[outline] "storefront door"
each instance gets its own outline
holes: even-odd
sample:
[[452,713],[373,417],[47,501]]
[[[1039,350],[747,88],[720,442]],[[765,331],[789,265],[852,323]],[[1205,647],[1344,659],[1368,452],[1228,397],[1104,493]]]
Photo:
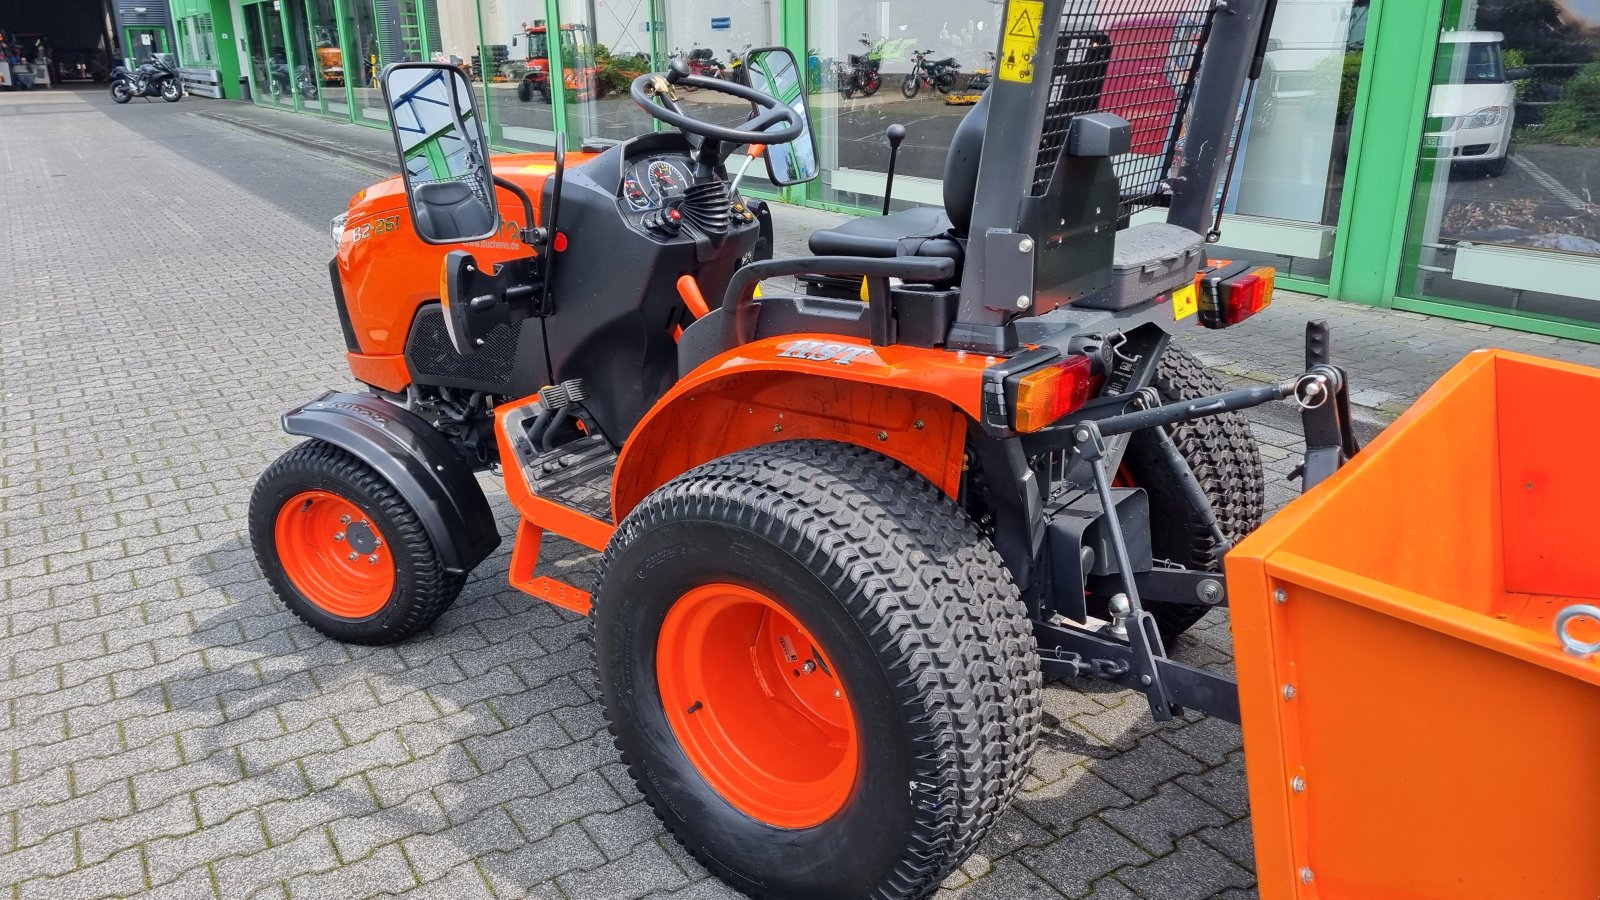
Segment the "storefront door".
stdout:
[[347,93],[347,72],[354,61],[347,58],[342,46],[335,0],[305,0],[307,36],[309,45],[307,58],[317,90],[314,106],[319,112],[347,119],[351,111]]
[[166,28],[159,26],[129,26],[124,29],[124,54],[133,60],[135,66],[148,62],[155,54],[171,52]]

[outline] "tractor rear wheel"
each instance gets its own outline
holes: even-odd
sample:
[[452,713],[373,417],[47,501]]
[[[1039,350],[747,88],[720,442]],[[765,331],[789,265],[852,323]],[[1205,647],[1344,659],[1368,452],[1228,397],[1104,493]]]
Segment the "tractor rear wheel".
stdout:
[[[1258,449],[1243,413],[1229,412],[1168,428],[1168,432],[1199,483],[1225,536],[1234,544],[1261,525],[1264,507],[1264,475]],[[1201,524],[1184,497],[1176,474],[1171,471],[1148,435],[1134,435],[1124,461],[1127,476],[1150,496],[1153,555],[1186,567],[1221,572],[1222,554],[1209,530]],[[1160,359],[1154,385],[1163,401],[1169,403],[1219,393],[1225,389],[1213,374],[1188,352],[1173,344]],[[1202,619],[1209,607],[1152,602],[1148,606],[1167,645]]]
[[382,476],[347,451],[322,441],[310,440],[294,448],[275,461],[258,480],[250,500],[248,524],[256,560],[277,595],[296,616],[322,634],[347,643],[378,645],[399,642],[432,624],[458,596],[466,578],[445,572],[435,547],[414,510]]
[[1041,719],[1038,656],[1024,606],[994,547],[940,490],[899,464],[860,448],[822,442],[791,442],[744,450],[694,469],[651,494],[621,523],[604,557],[590,626],[602,700],[612,734],[636,784],[674,836],[709,870],[740,891],[759,898],[918,897],[931,893],[989,831],[1015,794],[1028,767]]

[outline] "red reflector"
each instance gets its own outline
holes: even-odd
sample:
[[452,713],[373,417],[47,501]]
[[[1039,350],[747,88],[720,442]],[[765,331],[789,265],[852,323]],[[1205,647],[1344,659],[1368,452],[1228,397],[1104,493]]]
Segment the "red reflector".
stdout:
[[552,240],[552,246],[556,252],[565,252],[568,246],[568,240],[565,234],[557,231]]
[[1091,395],[1095,380],[1090,360],[1087,356],[1075,356],[1023,376],[1018,383],[1014,422],[1014,429],[1020,432],[1033,432],[1045,428],[1084,405]]
[[1271,304],[1275,281],[1275,270],[1270,267],[1261,267],[1223,285],[1226,324],[1231,325],[1237,324],[1267,308]]
[[682,217],[681,211],[676,208],[668,209],[668,217],[674,221],[680,221]]

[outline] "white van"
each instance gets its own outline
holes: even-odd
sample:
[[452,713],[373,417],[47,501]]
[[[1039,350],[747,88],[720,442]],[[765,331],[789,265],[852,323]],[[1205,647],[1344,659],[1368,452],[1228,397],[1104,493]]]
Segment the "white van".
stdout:
[[1469,166],[1491,177],[1503,175],[1509,158],[1515,115],[1515,84],[1504,66],[1502,32],[1457,31],[1442,33],[1435,67],[1424,146],[1434,150],[1440,158],[1448,154],[1456,167]]

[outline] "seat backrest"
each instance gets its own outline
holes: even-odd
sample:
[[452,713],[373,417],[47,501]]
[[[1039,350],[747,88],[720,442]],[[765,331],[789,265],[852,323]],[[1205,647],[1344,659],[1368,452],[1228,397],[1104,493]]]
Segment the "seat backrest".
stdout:
[[477,197],[466,183],[459,181],[444,181],[420,184],[414,190],[416,223],[419,232],[437,235],[477,235],[488,231],[493,223],[493,215],[485,204]]
[[986,91],[957,127],[947,153],[943,181],[944,205],[954,233],[958,236],[965,236],[970,226],[983,141],[988,119],[989,95]]

